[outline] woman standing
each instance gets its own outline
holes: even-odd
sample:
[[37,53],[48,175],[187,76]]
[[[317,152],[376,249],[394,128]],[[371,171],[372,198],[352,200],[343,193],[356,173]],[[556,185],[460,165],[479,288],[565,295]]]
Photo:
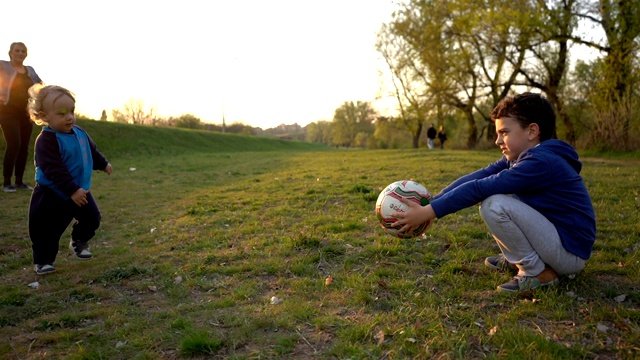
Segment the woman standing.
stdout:
[[[28,99],[28,90],[32,85],[43,82],[33,68],[23,64],[27,54],[27,46],[21,42],[13,42],[9,50],[9,61],[0,60],[0,125],[2,129],[6,145],[3,161],[3,179],[2,192],[15,192],[17,188],[21,189],[32,190],[30,186],[22,182],[27,160],[29,143],[31,139],[33,125],[26,110]],[[15,175],[15,186],[11,181],[12,175]]]
[[440,148],[443,149],[444,149],[444,143],[447,139],[446,132],[444,128],[444,126],[440,126],[440,129],[437,136],[440,142]]

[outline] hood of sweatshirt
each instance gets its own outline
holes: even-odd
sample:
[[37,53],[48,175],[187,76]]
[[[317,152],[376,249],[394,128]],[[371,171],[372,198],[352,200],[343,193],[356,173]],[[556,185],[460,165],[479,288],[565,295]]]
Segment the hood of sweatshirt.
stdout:
[[[557,139],[551,139],[542,142],[531,150],[538,152],[547,152],[555,154],[563,159],[579,174],[582,168],[582,164],[579,160],[579,156],[576,150],[572,146],[567,143]],[[520,156],[526,156],[528,151],[524,151]]]

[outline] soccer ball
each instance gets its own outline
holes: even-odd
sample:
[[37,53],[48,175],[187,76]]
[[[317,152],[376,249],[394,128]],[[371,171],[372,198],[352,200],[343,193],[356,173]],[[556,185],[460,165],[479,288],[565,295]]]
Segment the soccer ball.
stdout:
[[396,220],[390,214],[404,212],[408,210],[408,206],[399,200],[403,197],[408,200],[419,204],[424,207],[429,204],[432,198],[430,192],[422,185],[414,181],[408,180],[404,180],[394,182],[386,187],[379,195],[376,204],[375,211],[379,222],[386,232],[402,239],[409,239],[420,235],[426,231],[432,223],[432,221],[427,221],[410,233],[403,233],[399,232],[400,227],[395,227],[391,226]]

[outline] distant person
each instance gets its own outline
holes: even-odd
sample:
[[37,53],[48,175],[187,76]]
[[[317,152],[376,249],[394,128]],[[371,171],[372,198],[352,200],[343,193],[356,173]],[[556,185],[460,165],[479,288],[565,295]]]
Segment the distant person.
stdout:
[[574,148],[564,142],[553,138],[556,125],[556,117],[552,106],[548,100],[538,94],[524,93],[513,97],[508,97],[501,100],[491,113],[491,119],[495,122],[497,137],[496,143],[502,151],[503,157],[486,167],[461,177],[445,188],[426,206],[403,200],[409,207],[408,211],[394,214],[402,231],[409,232],[422,224],[480,203],[480,213],[501,250],[501,255],[486,258],[484,264],[492,270],[505,271],[518,271],[512,280],[496,287],[499,291],[518,292],[557,284],[559,275],[574,274],[582,270],[590,256],[596,236],[596,224],[593,205],[580,173],[582,165]]
[[[10,61],[0,60],[0,124],[6,144],[3,162],[3,178],[2,192],[16,192],[16,189],[33,190],[30,186],[25,183],[23,178],[28,156],[28,150],[33,128],[33,124],[29,119],[27,112],[28,89],[35,84],[43,82],[32,67],[23,64],[27,54],[27,48],[23,42],[15,42],[10,45],[9,54]],[[15,185],[10,181],[15,174]]]
[[444,126],[440,126],[440,127],[439,131],[437,135],[440,142],[440,148],[443,149],[444,149],[444,144],[447,139],[446,132]]
[[72,220],[76,219],[71,234],[70,249],[79,259],[89,259],[93,256],[89,249],[88,241],[93,238],[101,220],[101,215],[90,191],[93,170],[102,170],[108,174],[112,173],[112,166],[98,150],[96,145],[88,134],[75,124],[75,96],[68,90],[58,86],[46,86],[36,85],[29,89],[30,98],[28,109],[31,118],[37,125],[44,125],[35,142],[36,185],[32,195],[29,210],[29,234],[32,244],[33,257],[36,273],[41,275],[56,271],[53,264],[57,256],[60,238]]
[[434,143],[436,136],[437,132],[434,126],[434,124],[431,124],[427,131],[428,144],[428,148],[431,149],[435,148],[434,147]]

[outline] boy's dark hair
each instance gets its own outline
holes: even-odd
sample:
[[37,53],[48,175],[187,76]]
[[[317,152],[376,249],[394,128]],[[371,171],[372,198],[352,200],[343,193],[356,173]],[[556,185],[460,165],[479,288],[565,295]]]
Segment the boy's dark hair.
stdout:
[[540,130],[540,141],[551,139],[556,137],[556,116],[552,104],[544,97],[539,94],[526,92],[515,96],[503,98],[491,112],[491,119],[494,120],[504,117],[510,117],[515,119],[524,128],[528,126],[532,123],[537,123]]

